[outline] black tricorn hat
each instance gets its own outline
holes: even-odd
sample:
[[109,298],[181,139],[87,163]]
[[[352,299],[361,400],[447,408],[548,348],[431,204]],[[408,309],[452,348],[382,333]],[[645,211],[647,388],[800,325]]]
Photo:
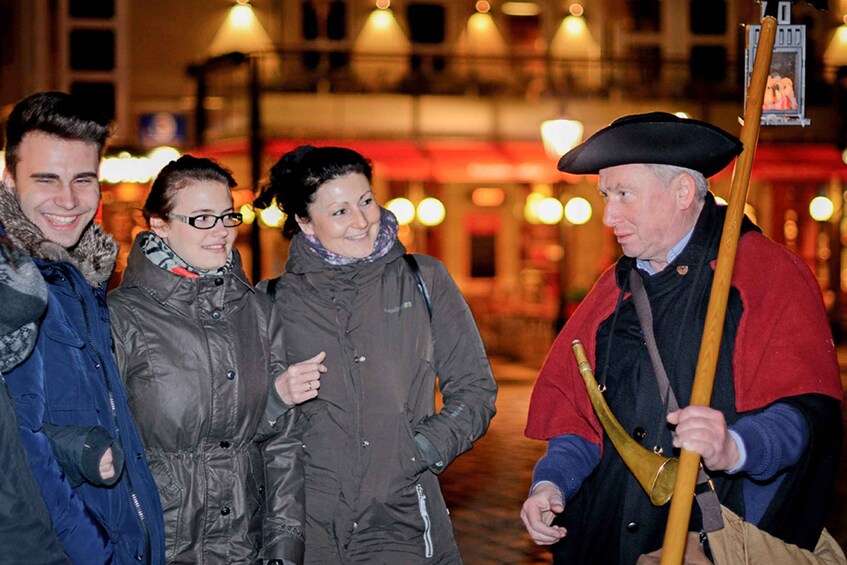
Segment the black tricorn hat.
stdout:
[[597,174],[601,169],[626,164],[663,164],[684,167],[701,172],[707,178],[724,169],[743,149],[743,144],[739,139],[717,127],[699,120],[684,118],[664,112],[629,115],[619,118],[561,157],[558,163],[558,169],[563,172],[575,174]]

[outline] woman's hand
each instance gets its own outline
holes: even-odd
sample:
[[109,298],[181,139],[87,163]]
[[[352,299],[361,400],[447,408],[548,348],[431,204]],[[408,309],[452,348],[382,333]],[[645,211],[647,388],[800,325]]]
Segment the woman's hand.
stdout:
[[300,404],[317,396],[320,385],[320,376],[328,369],[321,363],[327,355],[322,351],[311,358],[289,366],[287,370],[276,377],[274,384],[278,395],[288,405]]

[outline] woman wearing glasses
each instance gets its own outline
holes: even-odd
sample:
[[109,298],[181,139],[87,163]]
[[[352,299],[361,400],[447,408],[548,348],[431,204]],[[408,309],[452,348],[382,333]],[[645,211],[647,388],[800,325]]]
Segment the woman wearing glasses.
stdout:
[[234,211],[231,190],[236,184],[230,173],[211,160],[186,155],[164,167],[154,182],[142,212],[151,229],[136,236],[120,286],[108,295],[117,363],[127,387],[129,400],[163,504],[168,563],[252,563],[262,558],[267,563],[301,563],[303,551],[303,519],[301,443],[292,431],[297,409],[287,411],[272,427],[264,417],[271,377],[283,371],[270,352],[281,350],[281,329],[269,326],[280,317],[271,315],[272,303],[247,282],[234,241],[242,216]]

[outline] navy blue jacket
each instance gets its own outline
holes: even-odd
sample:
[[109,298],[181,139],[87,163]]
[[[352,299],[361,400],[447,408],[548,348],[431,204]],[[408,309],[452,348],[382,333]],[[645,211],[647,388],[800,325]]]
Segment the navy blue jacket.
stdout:
[[[142,445],[129,411],[125,391],[112,355],[109,315],[105,300],[105,281],[114,263],[115,244],[95,223],[88,227],[72,255],[56,245],[45,241],[27,241],[27,230],[14,225],[27,220],[4,215],[3,219],[12,240],[32,255],[48,286],[48,305],[33,354],[5,376],[8,389],[15,403],[22,437],[35,476],[52,517],[54,528],[66,552],[74,563],[89,565],[110,563],[159,565],[164,563],[164,540],[162,512],[157,489],[148,467]],[[72,488],[56,459],[42,427],[43,422],[64,426],[103,426],[121,445],[126,458],[120,481],[111,487],[96,486],[86,482]]]
[[[53,531],[50,515],[30,468],[29,459],[20,439],[18,421],[13,404],[4,384],[4,377],[0,373],[0,565],[16,565],[23,563],[38,565],[67,565],[69,561]],[[40,274],[30,260],[20,252],[3,250],[0,254],[0,302],[15,301],[11,308],[4,307],[0,316],[0,371],[7,372],[26,357],[35,344],[37,332],[33,325],[42,315],[47,303],[47,291]],[[0,237],[5,237],[5,229],[0,224]]]

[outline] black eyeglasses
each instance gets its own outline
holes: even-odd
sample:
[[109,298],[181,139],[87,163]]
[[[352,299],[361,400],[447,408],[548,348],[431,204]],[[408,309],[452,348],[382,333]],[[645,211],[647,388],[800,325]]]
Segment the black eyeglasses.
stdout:
[[241,213],[234,212],[231,212],[218,216],[211,214],[202,214],[194,216],[187,216],[170,213],[169,218],[174,219],[187,224],[197,229],[205,230],[212,229],[220,219],[223,226],[228,228],[237,227],[243,223],[243,217]]

